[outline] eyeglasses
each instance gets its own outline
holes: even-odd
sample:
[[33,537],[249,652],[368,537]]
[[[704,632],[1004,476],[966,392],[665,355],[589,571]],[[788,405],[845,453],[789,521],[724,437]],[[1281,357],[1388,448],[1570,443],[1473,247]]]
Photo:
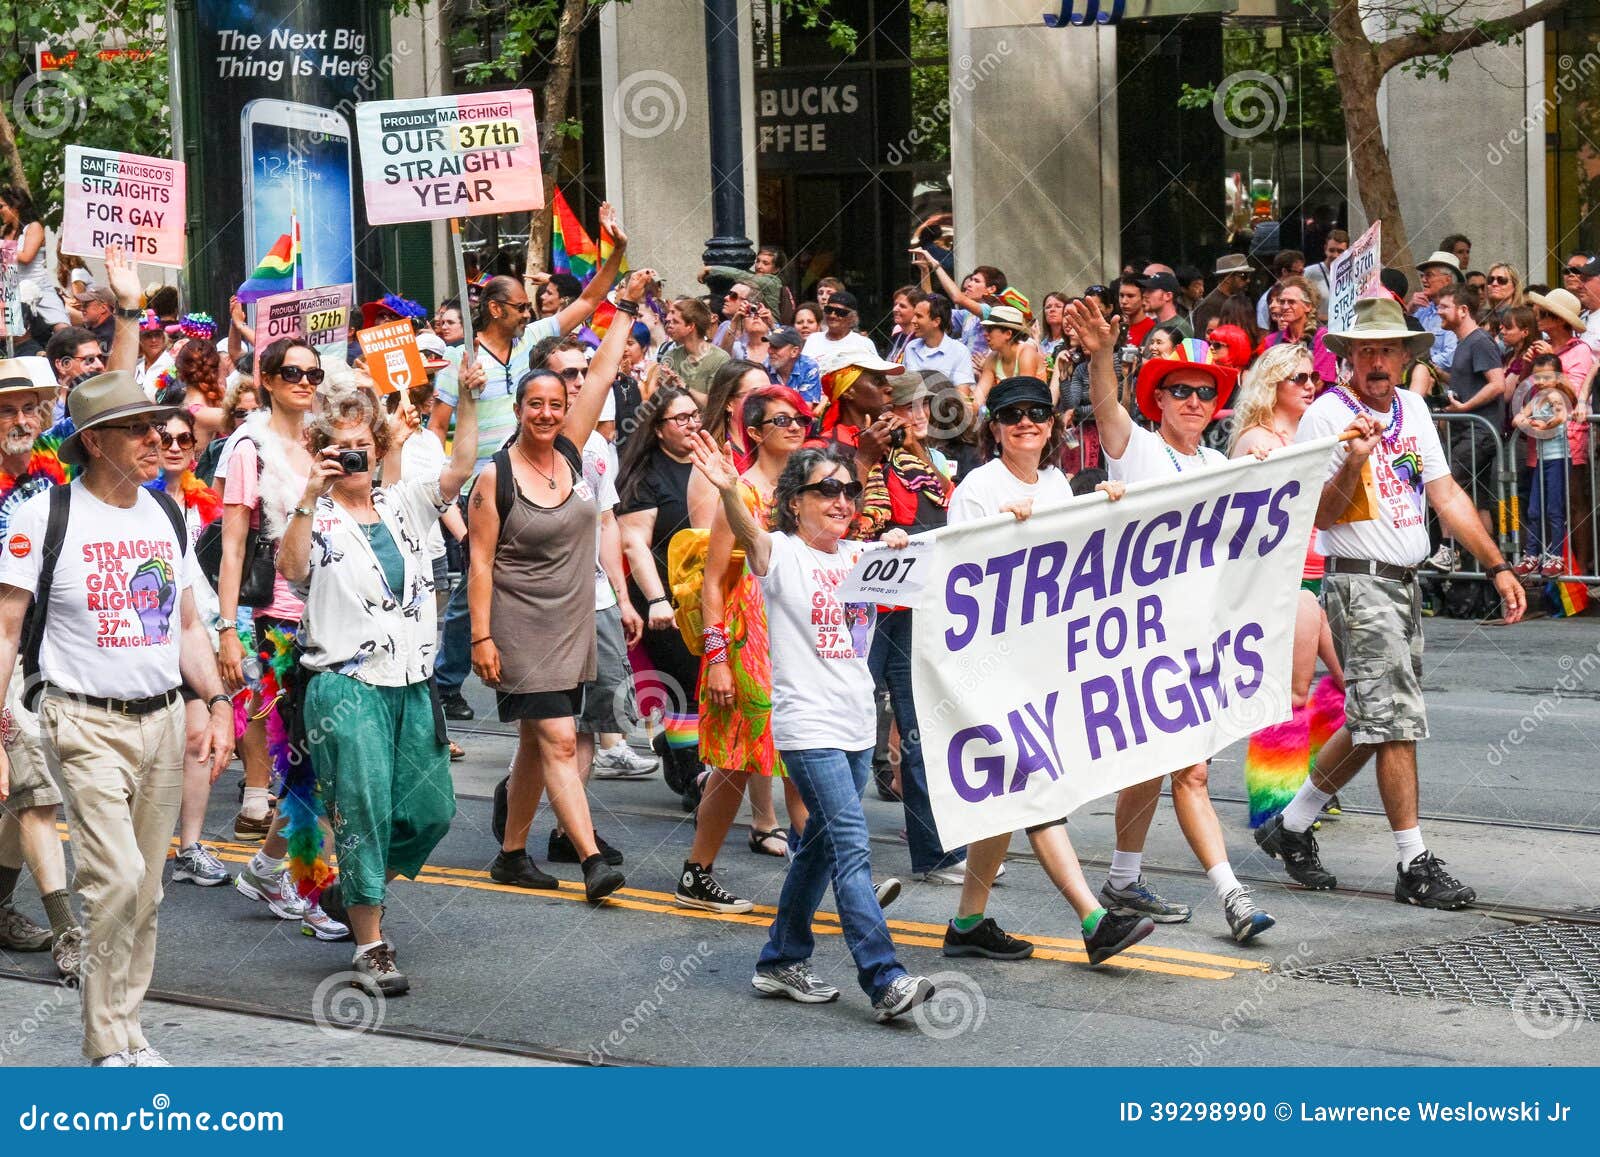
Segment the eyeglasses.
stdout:
[[167,448],[175,444],[181,449],[191,449],[195,443],[194,435],[186,431],[175,435],[163,429],[159,434],[161,446]]
[[994,420],[1005,426],[1014,426],[1025,420],[1037,425],[1044,425],[1052,419],[1052,409],[1042,404],[1004,406],[994,413]]
[[534,311],[532,303],[527,301],[519,302],[514,302],[503,300],[496,300],[491,303],[498,304],[517,311],[523,314],[530,314]]
[[295,366],[283,366],[275,375],[287,384],[298,384],[304,380],[315,386],[321,384],[325,377],[325,371],[317,367],[306,369]]
[[802,419],[796,415],[784,413],[768,418],[764,418],[754,424],[758,427],[765,425],[771,425],[783,429],[804,424]]
[[844,307],[834,306],[825,306],[823,312],[826,316],[842,318],[848,318],[854,311]]
[[1507,285],[1512,284],[1512,279],[1506,276],[1500,275],[1488,276],[1486,280],[1488,284],[1503,285]]
[[683,431],[701,425],[701,417],[699,413],[692,411],[664,417],[660,420],[662,425],[671,424]]
[[[1312,372],[1303,372],[1287,376],[1281,381],[1285,383],[1292,383],[1299,386],[1304,386],[1317,380],[1317,376]],[[1211,387],[1201,387],[1201,389],[1211,389]]]
[[1164,385],[1157,388],[1167,393],[1175,400],[1184,400],[1193,395],[1206,402],[1215,400],[1218,393],[1217,387],[1212,385],[1200,386],[1181,384],[1169,386]]
[[1280,297],[1278,302],[1283,306],[1289,306],[1308,307],[1310,303],[1300,298]]
[[[144,439],[154,430],[160,429],[155,422],[147,420],[122,424],[108,423],[103,423],[90,428],[95,430],[110,429],[124,431],[135,439]],[[165,432],[161,431],[164,439],[166,437]]]
[[104,355],[100,353],[94,353],[80,356],[73,359],[86,365],[90,365],[98,363],[103,365],[105,361]]
[[828,501],[837,500],[841,495],[852,501],[856,500],[862,492],[863,488],[862,484],[856,481],[844,482],[836,478],[830,477],[817,482],[804,485],[798,488],[796,493],[816,492]]
[[25,403],[20,408],[8,407],[0,408],[0,422],[6,422],[15,420],[19,417],[30,418],[36,416],[39,412],[39,406],[35,403]]

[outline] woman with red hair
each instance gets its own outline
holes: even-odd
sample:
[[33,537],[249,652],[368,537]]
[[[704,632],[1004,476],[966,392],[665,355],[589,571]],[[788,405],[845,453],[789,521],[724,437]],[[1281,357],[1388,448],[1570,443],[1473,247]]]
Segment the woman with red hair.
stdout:
[[1250,337],[1238,325],[1220,324],[1213,327],[1207,337],[1213,363],[1242,371],[1251,360],[1252,348]]

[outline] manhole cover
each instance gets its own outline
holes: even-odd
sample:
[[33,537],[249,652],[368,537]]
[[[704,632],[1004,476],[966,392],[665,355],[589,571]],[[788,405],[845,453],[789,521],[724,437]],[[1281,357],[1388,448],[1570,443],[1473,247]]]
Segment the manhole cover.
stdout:
[[1286,976],[1401,995],[1512,1009],[1523,1029],[1535,1035],[1557,1035],[1580,1019],[1600,1023],[1600,928],[1547,920],[1437,945],[1423,945],[1368,957],[1287,971]]

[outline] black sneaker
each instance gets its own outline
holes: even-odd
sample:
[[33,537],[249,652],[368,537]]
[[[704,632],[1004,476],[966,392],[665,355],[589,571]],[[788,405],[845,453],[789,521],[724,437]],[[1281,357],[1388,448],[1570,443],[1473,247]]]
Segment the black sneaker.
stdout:
[[625,877],[621,871],[607,863],[603,855],[596,853],[582,864],[586,899],[592,902],[598,901],[625,885]]
[[1290,877],[1308,890],[1331,890],[1337,886],[1337,878],[1323,868],[1319,860],[1317,840],[1309,831],[1297,833],[1287,830],[1279,813],[1255,831],[1255,840],[1260,848],[1273,858],[1281,858]]
[[1009,935],[1000,928],[994,919],[986,917],[970,930],[965,932],[958,930],[953,922],[947,925],[943,946],[943,955],[950,957],[983,957],[1000,960],[1019,960],[1031,956],[1035,948],[1034,944]]
[[475,717],[475,712],[459,692],[440,695],[440,699],[443,713],[448,720],[457,721],[472,721]]
[[718,883],[705,866],[685,861],[675,891],[675,903],[679,907],[723,913],[739,914],[751,911],[754,905],[752,901],[734,896]]
[[1397,878],[1394,895],[1397,901],[1440,910],[1457,910],[1470,906],[1476,899],[1475,889],[1465,885],[1444,870],[1444,862],[1425,850],[1412,860],[1408,866],[1397,865]]
[[[569,836],[564,832],[553,829],[548,842],[548,860],[553,863],[581,864],[582,860]],[[608,865],[619,866],[624,862],[623,853],[611,846],[595,832],[594,837],[599,853]]]
[[1100,920],[1092,934],[1084,940],[1090,966],[1095,966],[1146,938],[1154,930],[1155,924],[1151,918],[1132,911],[1107,910]]
[[498,883],[530,889],[554,890],[559,889],[560,881],[537,868],[525,851],[507,852],[502,850],[488,869],[491,879]]
[[491,833],[496,843],[503,845],[508,817],[508,776],[497,783],[494,789],[491,818]]

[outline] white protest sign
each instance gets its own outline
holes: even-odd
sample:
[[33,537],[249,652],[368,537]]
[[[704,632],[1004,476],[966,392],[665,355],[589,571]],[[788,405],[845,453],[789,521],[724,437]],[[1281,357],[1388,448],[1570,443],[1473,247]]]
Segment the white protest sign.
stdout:
[[82,256],[100,256],[109,245],[120,245],[128,256],[141,263],[180,269],[184,267],[186,216],[186,165],[175,160],[67,145],[65,162],[61,252]]
[[355,108],[368,222],[381,224],[527,211],[545,207],[532,92],[525,89],[433,98],[363,102]]
[[1226,745],[1290,715],[1291,647],[1301,570],[1334,439],[1327,439],[1163,481],[1131,484],[1120,503],[1088,498],[1037,511],[1023,524],[1003,516],[937,531],[926,584],[913,624],[913,678],[928,786],[940,838],[946,848],[1065,817],[1086,802],[1204,760]]
[[1328,331],[1335,333],[1349,330],[1355,322],[1355,303],[1377,280],[1381,264],[1381,221],[1375,221],[1328,269],[1329,292]]
[[914,538],[906,548],[893,550],[876,543],[864,552],[852,570],[841,582],[836,594],[840,602],[865,602],[897,607],[913,606],[922,590],[933,547],[932,541]]
[[257,345],[262,348],[274,341],[288,337],[305,340],[321,352],[324,347],[332,347],[342,353],[348,341],[350,313],[353,299],[353,285],[345,284],[289,292],[261,298],[256,304]]

